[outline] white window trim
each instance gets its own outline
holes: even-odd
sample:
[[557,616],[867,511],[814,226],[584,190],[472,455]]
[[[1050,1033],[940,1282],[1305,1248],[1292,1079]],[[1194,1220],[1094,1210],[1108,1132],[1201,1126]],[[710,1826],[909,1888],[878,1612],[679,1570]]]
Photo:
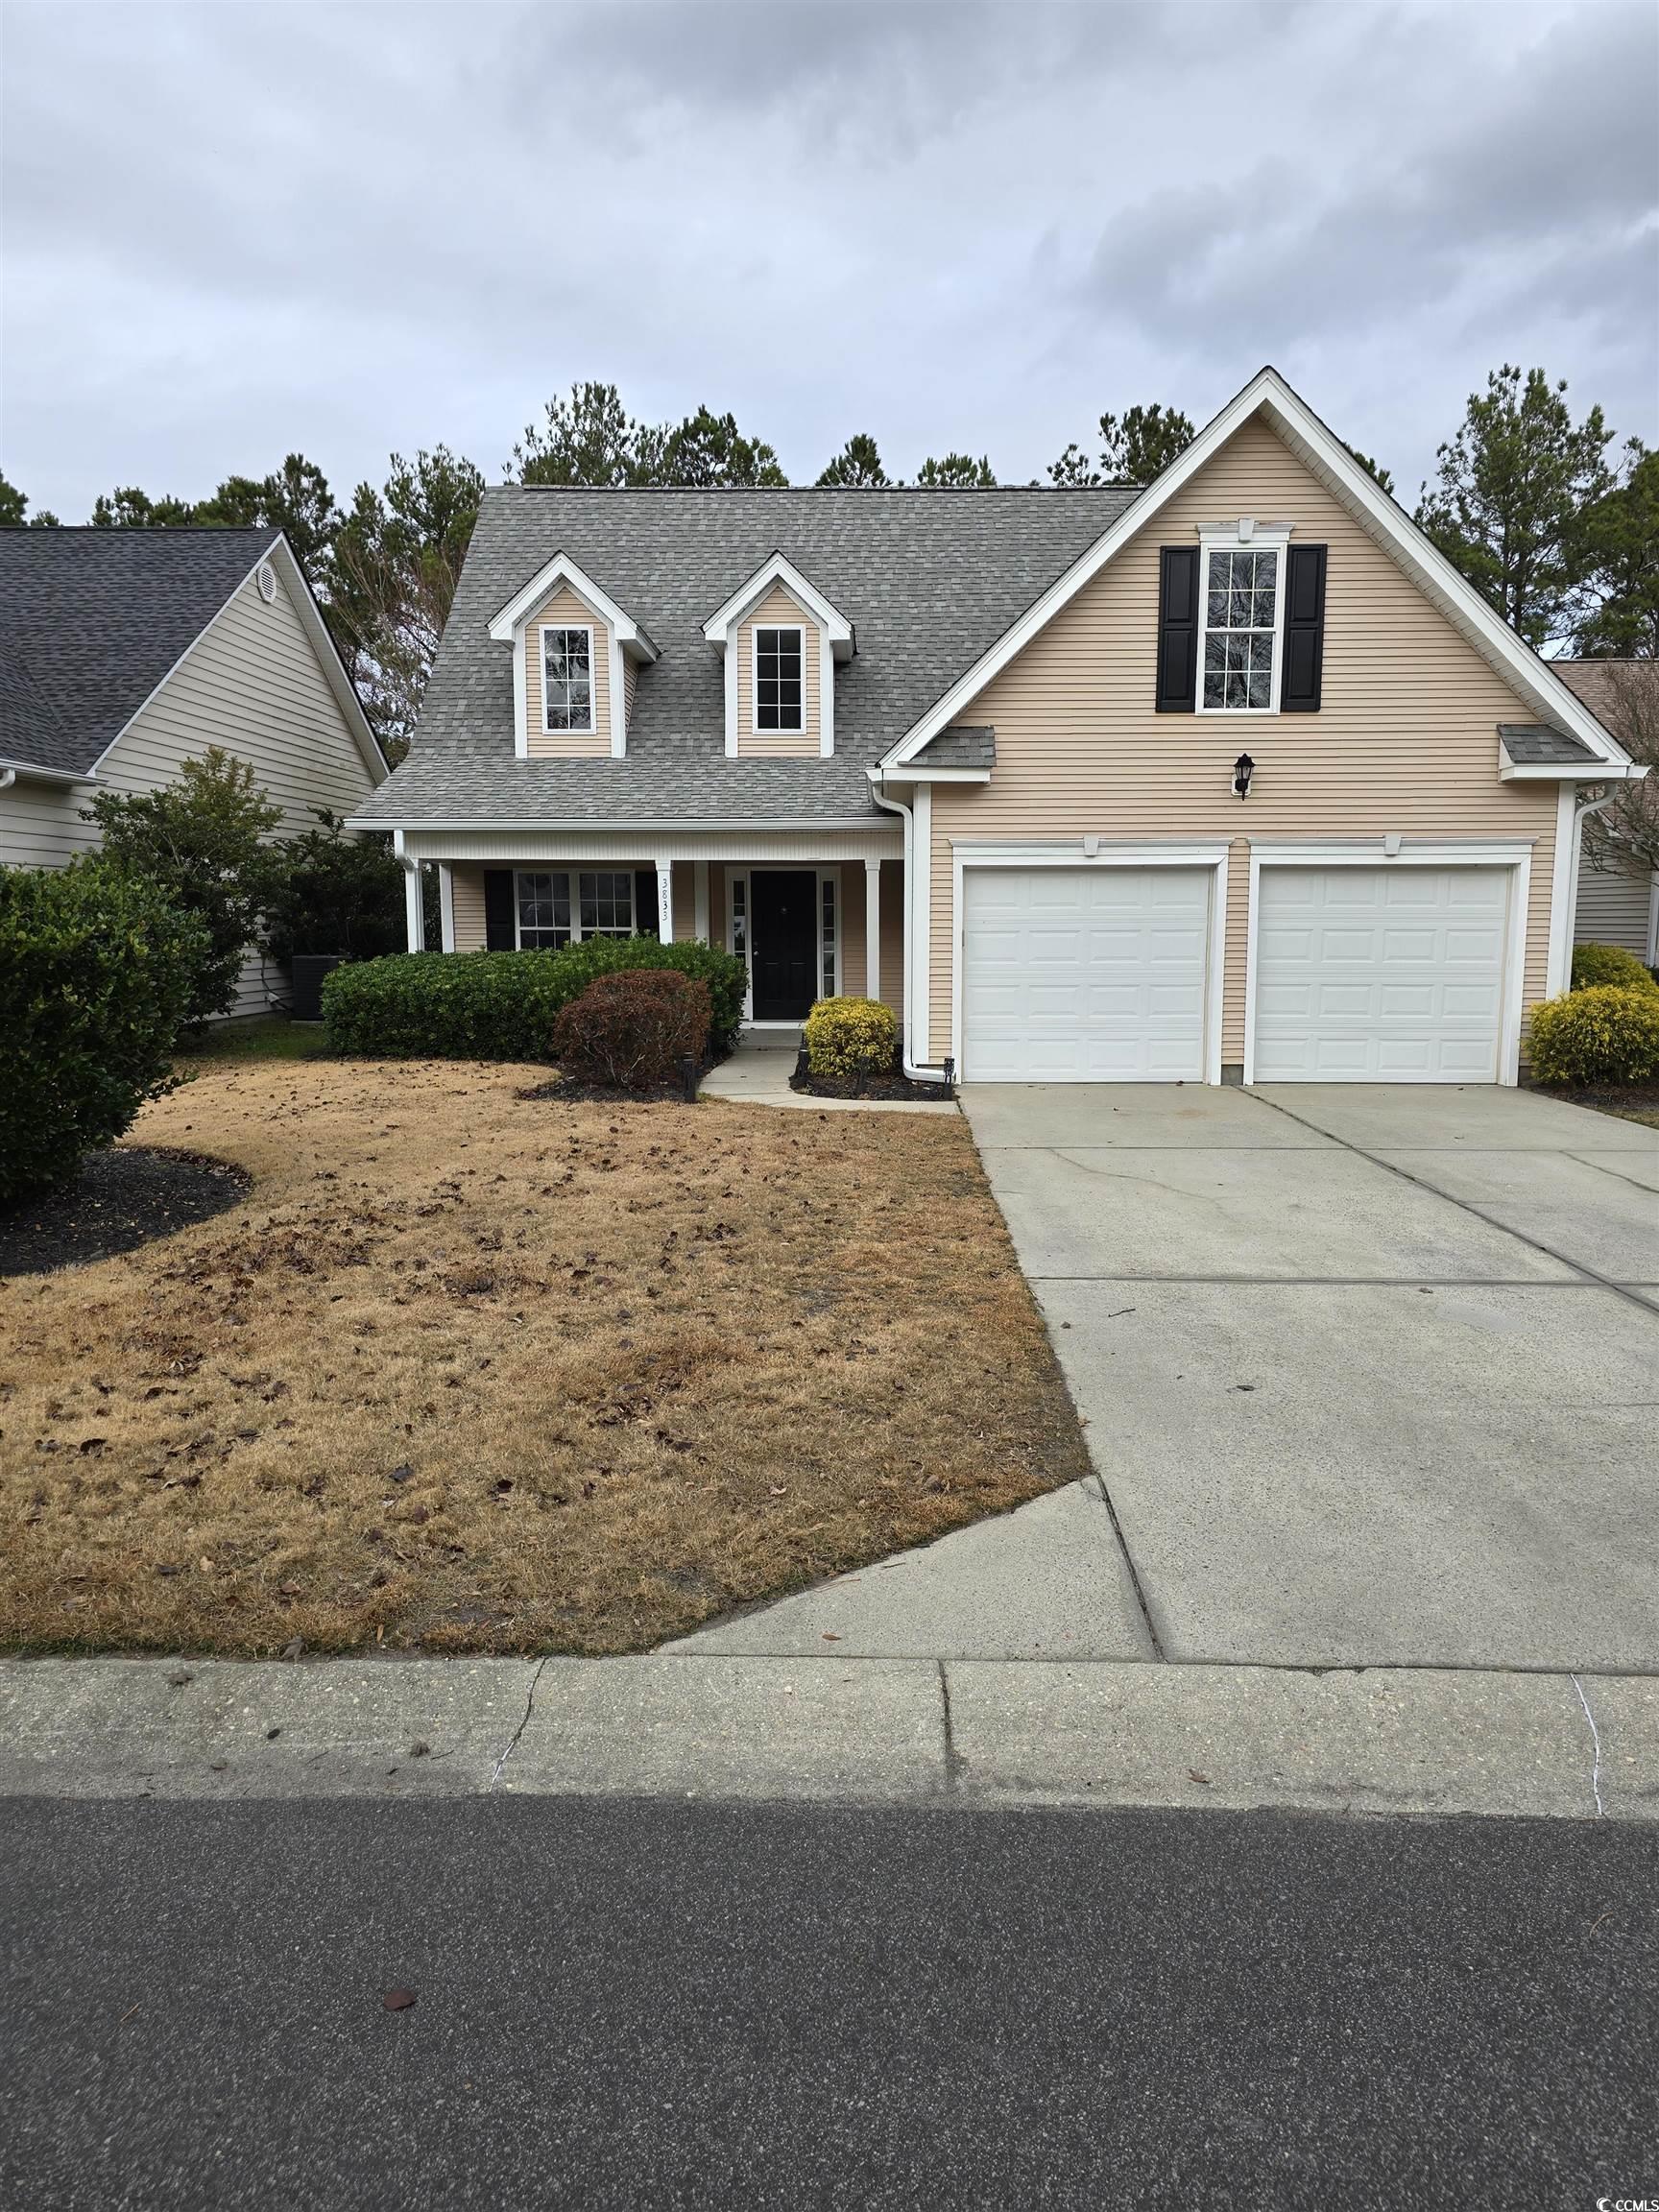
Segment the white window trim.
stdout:
[[1349,844],[1253,843],[1250,854],[1246,952],[1243,1082],[1254,1083],[1261,870],[1264,867],[1454,867],[1487,866],[1510,870],[1511,881],[1505,921],[1504,1000],[1500,1022],[1497,1083],[1512,1087],[1518,1084],[1532,849],[1531,843],[1386,839]]
[[[537,634],[542,712],[541,734],[559,736],[597,733],[597,686],[594,648],[595,629],[592,623],[554,620],[537,624]],[[546,638],[555,634],[564,637],[579,633],[587,637],[589,685],[589,719],[587,725],[551,726],[548,721]]]
[[[1194,709],[1197,713],[1238,720],[1269,718],[1280,713],[1288,529],[1263,527],[1247,518],[1224,530],[1201,531]],[[1215,552],[1270,551],[1276,555],[1275,618],[1272,636],[1270,705],[1266,708],[1214,708],[1204,705],[1205,645],[1210,632],[1207,619],[1211,560]]]
[[[805,623],[757,617],[748,623],[751,672],[750,734],[758,737],[806,733],[808,696],[805,632]],[[762,730],[758,718],[758,635],[763,630],[793,634],[797,639],[801,693],[800,719],[796,725],[781,725]]]
[[815,875],[815,907],[816,999],[825,998],[823,900],[825,879],[830,878],[834,884],[834,927],[830,936],[836,973],[836,996],[843,996],[843,956],[844,935],[842,885],[839,865],[822,866],[787,860],[751,863],[726,871],[724,948],[729,952],[736,955],[734,921],[731,892],[734,884],[742,885],[746,941],[743,954],[748,974],[741,1020],[745,1027],[797,1031],[803,1024],[799,1020],[755,1022],[753,1015],[754,922],[751,880],[757,874],[781,872]]
[[1204,1002],[1204,1082],[1214,1087],[1221,1082],[1222,1031],[1229,847],[1224,841],[1179,844],[1104,844],[1092,854],[1079,841],[1018,843],[952,840],[952,953],[951,1052],[959,1080],[973,1080],[964,1070],[965,873],[971,868],[1061,868],[1079,870],[1159,867],[1202,868],[1211,871]]
[[[638,934],[638,902],[635,870],[611,864],[585,868],[577,864],[550,863],[544,866],[513,869],[515,949],[523,950],[518,887],[519,880],[526,876],[566,876],[569,883],[570,939],[571,944],[585,942],[581,928],[579,878],[584,873],[624,875],[629,882],[630,936]],[[606,930],[593,932],[595,937],[613,938],[616,932]]]

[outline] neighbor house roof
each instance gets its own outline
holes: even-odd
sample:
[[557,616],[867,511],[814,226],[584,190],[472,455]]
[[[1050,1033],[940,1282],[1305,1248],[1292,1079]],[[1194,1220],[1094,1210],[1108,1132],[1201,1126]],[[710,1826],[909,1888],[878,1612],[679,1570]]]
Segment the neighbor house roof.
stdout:
[[1659,661],[1624,659],[1555,659],[1550,665],[1567,685],[1623,743],[1630,734],[1622,725],[1644,693],[1659,710]]
[[273,530],[209,529],[156,530],[0,529],[0,765],[31,766],[66,776],[86,776],[133,715],[280,535]]
[[[875,815],[866,771],[1134,500],[1134,488],[626,492],[511,487],[487,492],[409,757],[351,819],[369,823],[847,821]],[[488,635],[491,620],[561,548],[650,632],[661,657],[638,675],[624,760],[515,758],[512,654]],[[727,757],[723,665],[704,625],[775,554],[781,554],[853,627],[857,651],[836,673],[835,754],[820,760]]]

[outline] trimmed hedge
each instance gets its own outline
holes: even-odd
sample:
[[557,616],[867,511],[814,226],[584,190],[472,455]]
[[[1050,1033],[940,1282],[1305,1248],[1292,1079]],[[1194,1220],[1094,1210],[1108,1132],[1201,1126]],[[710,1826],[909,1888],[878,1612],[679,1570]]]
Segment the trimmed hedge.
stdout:
[[658,968],[600,976],[561,1010],[554,1022],[553,1043],[557,1063],[565,1078],[627,1090],[656,1090],[676,1080],[685,1060],[700,1064],[706,1051],[710,1023],[709,994],[703,979]]
[[1659,993],[1649,984],[1640,989],[1599,985],[1573,991],[1534,1007],[1528,1032],[1528,1061],[1531,1077],[1540,1083],[1582,1087],[1659,1082]]
[[899,1028],[896,1015],[885,1003],[857,996],[822,999],[811,1007],[805,1027],[808,1070],[813,1076],[834,1078],[892,1073],[899,1057]]
[[369,1058],[426,1057],[538,1062],[554,1059],[553,1028],[558,1013],[602,975],[644,970],[669,971],[699,979],[707,986],[711,1009],[710,1040],[717,1049],[728,1049],[739,1027],[747,978],[743,960],[697,942],[661,944],[653,937],[589,939],[561,950],[402,954],[343,967],[325,977],[322,996],[325,1038],[332,1050]]
[[1574,990],[1606,986],[1634,989],[1659,990],[1654,974],[1635,953],[1618,946],[1590,942],[1575,947],[1573,956],[1571,981]]
[[0,1033],[6,1043],[6,1081],[0,1088],[0,1206],[71,1180],[84,1153],[112,1141],[129,1127],[144,1100],[166,1088],[171,1052],[210,944],[204,925],[169,904],[163,887],[121,873],[94,858],[58,870],[0,869]]

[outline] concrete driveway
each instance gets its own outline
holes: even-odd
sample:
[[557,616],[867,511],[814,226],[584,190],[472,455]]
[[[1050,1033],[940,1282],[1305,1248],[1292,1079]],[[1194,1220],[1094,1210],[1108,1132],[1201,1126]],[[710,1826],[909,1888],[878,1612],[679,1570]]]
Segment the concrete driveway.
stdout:
[[1114,1626],[1081,1633],[1073,1649],[1130,1657],[1139,1632],[1169,1659],[1324,1666],[1382,1665],[1644,1671],[1659,1668],[1659,1132],[1513,1090],[1289,1085],[1246,1091],[1133,1086],[968,1087],[962,1101],[1081,1413],[1140,1623],[1114,1599]]

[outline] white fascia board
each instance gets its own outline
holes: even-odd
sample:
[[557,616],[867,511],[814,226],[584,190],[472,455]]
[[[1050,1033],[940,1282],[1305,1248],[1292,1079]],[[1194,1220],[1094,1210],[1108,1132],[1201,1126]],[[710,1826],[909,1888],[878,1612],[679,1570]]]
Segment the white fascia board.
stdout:
[[886,825],[869,815],[856,817],[827,819],[661,818],[596,820],[592,818],[407,818],[397,821],[350,816],[344,825],[349,829],[397,835],[439,831],[543,832],[584,831],[612,834],[680,831],[694,835],[709,831],[815,834],[821,832],[882,831]]
[[775,585],[781,583],[819,625],[836,651],[836,659],[850,659],[854,641],[853,624],[781,553],[776,551],[707,621],[702,630],[707,642],[722,647],[747,613]]
[[893,749],[883,765],[901,766],[948,725],[1064,606],[1129,542],[1251,418],[1262,412],[1428,596],[1540,712],[1583,740],[1600,761],[1623,765],[1629,757],[1562,681],[1503,621],[1271,367],[1264,367],[1118,518],[946,693]]
[[493,641],[510,643],[541,602],[562,582],[607,622],[618,642],[635,659],[650,662],[659,657],[659,650],[646,632],[566,554],[560,551],[492,618],[487,631]]
[[54,769],[20,759],[2,758],[0,762],[0,777],[67,786],[89,784],[97,781],[94,772],[71,772]]
[[878,787],[888,781],[907,783],[934,782],[989,784],[992,773],[989,768],[977,769],[932,767],[924,762],[904,767],[874,768],[867,772],[873,783]]
[[279,533],[268,557],[290,584],[292,596],[301,619],[374,785],[381,784],[391,773],[304,572],[283,534]]

